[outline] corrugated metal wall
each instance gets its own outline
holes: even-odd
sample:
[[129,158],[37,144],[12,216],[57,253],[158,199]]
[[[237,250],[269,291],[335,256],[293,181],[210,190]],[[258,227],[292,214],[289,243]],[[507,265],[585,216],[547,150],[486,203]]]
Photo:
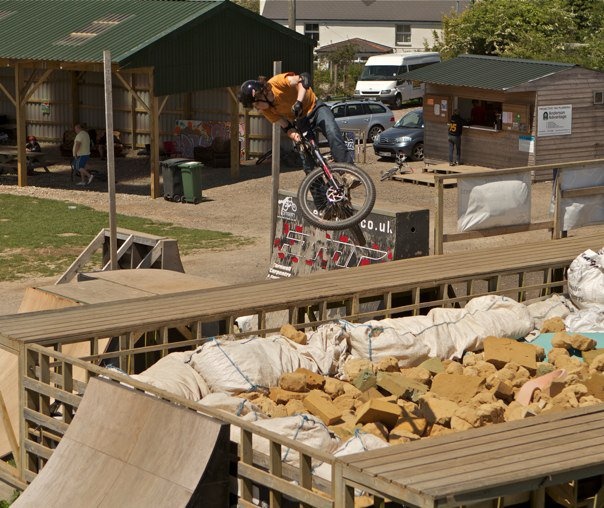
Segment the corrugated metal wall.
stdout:
[[[79,74],[77,86],[79,104],[75,105],[76,111],[72,112],[71,84],[72,76],[70,72],[57,70],[33,94],[26,106],[26,133],[37,137],[41,142],[60,143],[64,132],[73,128],[72,119],[85,124],[89,128],[104,129],[105,122],[103,73],[88,72]],[[177,120],[188,120],[230,122],[231,97],[226,88],[171,95],[160,114],[160,140],[174,140],[174,130]],[[122,143],[139,149],[150,143],[150,118],[144,107],[132,99],[131,93],[114,77],[113,82],[114,129],[120,131]],[[250,142],[249,157],[255,157],[270,149],[271,126],[262,116],[250,115]],[[147,75],[137,75],[133,78],[136,92],[146,103],[150,104]],[[6,96],[0,92],[0,115],[6,115],[10,124],[15,122],[15,108]],[[10,93],[14,94],[14,82],[13,69],[0,69],[0,82]],[[240,124],[244,123],[244,115],[240,114]]]

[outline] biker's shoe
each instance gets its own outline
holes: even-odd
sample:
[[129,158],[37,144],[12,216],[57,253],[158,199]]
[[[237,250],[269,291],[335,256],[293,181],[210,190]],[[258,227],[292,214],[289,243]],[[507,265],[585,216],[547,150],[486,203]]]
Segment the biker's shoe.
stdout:
[[350,174],[344,174],[343,176],[342,174],[342,179],[345,186],[349,191],[358,187],[362,184],[361,180],[355,176]]

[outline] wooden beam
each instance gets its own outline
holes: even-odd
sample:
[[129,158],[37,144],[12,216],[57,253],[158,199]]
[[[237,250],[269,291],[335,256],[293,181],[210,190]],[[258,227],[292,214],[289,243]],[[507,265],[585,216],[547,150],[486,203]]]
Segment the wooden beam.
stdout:
[[151,181],[150,184],[150,194],[153,199],[160,197],[159,170],[159,111],[160,111],[158,98],[154,94],[154,77],[153,72],[149,72],[149,89],[151,100],[150,120],[151,130],[150,174]]
[[230,175],[232,179],[240,179],[240,155],[239,132],[239,103],[235,93],[234,88],[227,88],[228,91],[232,98],[230,110],[230,158],[231,162],[230,166]]
[[[136,99],[146,111],[147,113],[151,114],[151,106],[147,104],[131,85],[129,84],[119,72],[116,72],[115,75],[118,79],[124,86]],[[152,80],[152,73],[150,73],[151,78]]]
[[26,141],[25,124],[25,103],[22,95],[23,69],[22,65],[16,63],[14,72],[15,82],[15,100],[17,140],[17,156],[18,186],[23,187],[27,186],[27,162],[25,148]]

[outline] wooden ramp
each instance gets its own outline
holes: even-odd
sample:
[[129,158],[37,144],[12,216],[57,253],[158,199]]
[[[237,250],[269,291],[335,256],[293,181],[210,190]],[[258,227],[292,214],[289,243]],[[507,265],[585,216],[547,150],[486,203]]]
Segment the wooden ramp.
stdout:
[[[433,186],[435,185],[434,174],[464,174],[479,173],[487,171],[493,171],[492,169],[479,166],[460,165],[452,166],[442,164],[436,165],[426,165],[426,171],[422,172],[416,171],[412,173],[392,176],[393,181],[394,180],[417,184]],[[456,181],[443,181],[443,186],[447,188],[456,186]]]
[[73,421],[45,467],[12,506],[17,507],[68,507],[85,506],[104,507],[195,506],[211,508],[228,506],[229,494],[229,426],[219,421],[112,382],[91,378]]
[[[203,278],[193,276],[170,270],[152,269],[121,269],[123,270],[87,273],[78,275],[80,280],[67,283],[27,288],[18,313],[26,313],[109,302],[123,301],[158,295],[181,293],[191,290],[202,290],[219,286],[217,282]],[[10,423],[14,435],[19,438],[18,427],[19,403],[18,390],[18,356],[0,349],[0,392],[6,408],[5,424]],[[89,345],[80,344],[66,344],[62,351],[71,356],[80,357],[90,353]],[[11,444],[8,432],[0,431],[0,456],[16,452]],[[106,347],[109,339],[105,339],[98,344],[101,351]]]

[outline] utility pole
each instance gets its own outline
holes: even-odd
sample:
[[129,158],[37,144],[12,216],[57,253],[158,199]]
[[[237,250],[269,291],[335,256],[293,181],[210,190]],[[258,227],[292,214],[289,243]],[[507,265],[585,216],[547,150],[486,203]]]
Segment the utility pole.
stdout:
[[288,25],[290,29],[295,30],[296,30],[296,0],[289,0],[289,8]]

